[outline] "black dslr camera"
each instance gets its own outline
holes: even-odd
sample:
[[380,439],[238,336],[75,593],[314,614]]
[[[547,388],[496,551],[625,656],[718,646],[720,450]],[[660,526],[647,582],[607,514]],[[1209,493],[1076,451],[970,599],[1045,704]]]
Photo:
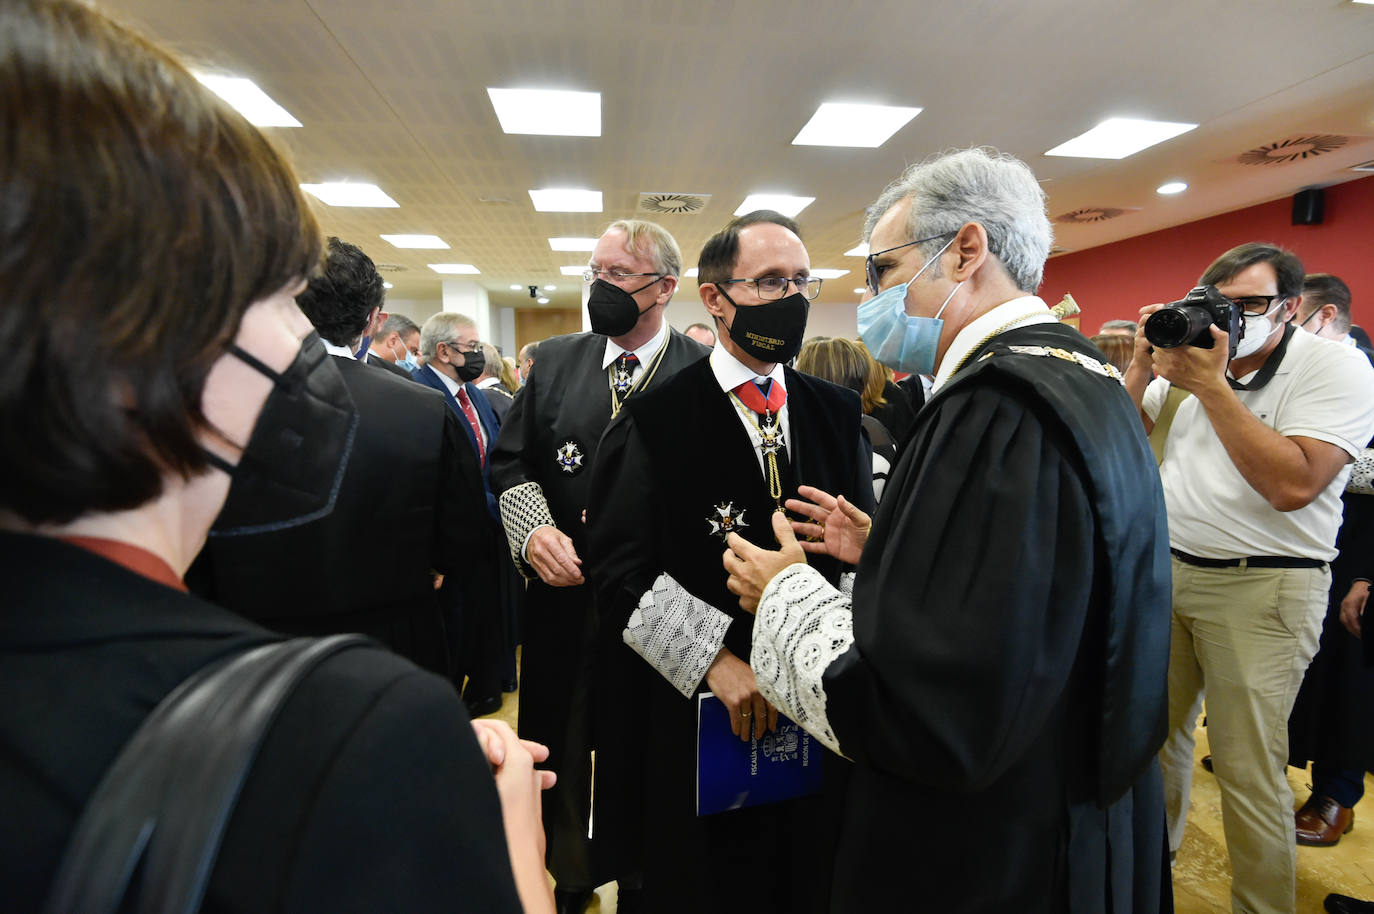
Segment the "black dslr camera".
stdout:
[[1174,348],[1183,345],[1211,349],[1214,342],[1209,329],[1212,324],[1229,334],[1229,358],[1234,358],[1238,342],[1243,336],[1244,324],[1240,307],[1222,294],[1212,285],[1203,285],[1194,288],[1181,300],[1169,303],[1148,317],[1143,328],[1147,339],[1157,348]]

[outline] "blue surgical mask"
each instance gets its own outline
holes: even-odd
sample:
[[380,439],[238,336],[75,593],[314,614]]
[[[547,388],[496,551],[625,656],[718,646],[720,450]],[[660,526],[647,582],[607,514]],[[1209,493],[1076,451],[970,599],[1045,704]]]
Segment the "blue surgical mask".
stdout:
[[945,299],[935,317],[914,317],[906,313],[906,298],[909,286],[929,268],[956,239],[951,239],[936,255],[928,260],[908,282],[882,291],[858,307],[857,318],[859,335],[868,349],[879,362],[895,370],[921,375],[934,373],[939,342],[943,329],[943,320],[939,317],[963,282],[959,282]]
[[[401,355],[397,356],[396,360],[396,364],[410,372],[417,371],[419,366],[412,353],[404,346],[402,346]],[[397,352],[393,347],[393,356]]]

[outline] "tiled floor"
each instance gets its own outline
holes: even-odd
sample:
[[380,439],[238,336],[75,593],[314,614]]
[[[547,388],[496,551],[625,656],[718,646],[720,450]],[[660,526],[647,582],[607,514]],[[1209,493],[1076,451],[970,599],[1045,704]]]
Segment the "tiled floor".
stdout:
[[[1222,833],[1219,792],[1215,779],[1195,762],[1189,822],[1173,874],[1176,914],[1230,914],[1229,894],[1229,863]],[[1374,901],[1374,811],[1364,809],[1362,805],[1356,808],[1356,828],[1332,848],[1298,847],[1297,911],[1301,914],[1315,914],[1322,911],[1322,901],[1330,891]],[[611,914],[617,909],[614,883],[601,887],[587,910],[588,914]],[[1289,777],[1297,803],[1302,803],[1308,795],[1308,773],[1290,768]],[[505,696],[504,707],[494,716],[515,727],[518,708],[518,693]],[[1197,760],[1208,752],[1206,729],[1198,729]],[[1374,795],[1374,779],[1366,776],[1367,789]],[[1367,813],[1371,817],[1367,823],[1362,817]]]

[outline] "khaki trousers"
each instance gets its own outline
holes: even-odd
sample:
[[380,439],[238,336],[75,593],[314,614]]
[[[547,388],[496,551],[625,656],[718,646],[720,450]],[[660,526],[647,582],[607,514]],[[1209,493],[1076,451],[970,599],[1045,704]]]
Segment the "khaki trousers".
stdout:
[[1287,757],[1287,722],[1306,669],[1317,649],[1330,581],[1329,567],[1293,569],[1198,567],[1173,559],[1173,605],[1170,664],[1168,673],[1170,732],[1161,754],[1171,850],[1180,848],[1187,813],[1195,747],[1194,729],[1204,695],[1207,703],[1208,737],[1220,791],[1224,832],[1232,869],[1232,911],[1236,914],[1292,914],[1295,908],[1296,854],[1293,797],[1285,773]]

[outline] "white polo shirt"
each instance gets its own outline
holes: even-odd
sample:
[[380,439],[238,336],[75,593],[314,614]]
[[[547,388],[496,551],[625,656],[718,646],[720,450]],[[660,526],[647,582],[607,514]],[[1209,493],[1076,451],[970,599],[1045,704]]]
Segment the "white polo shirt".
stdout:
[[[1342,514],[1341,495],[1350,471],[1349,463],[1308,506],[1291,512],[1278,512],[1247,482],[1233,464],[1196,397],[1188,397],[1179,407],[1169,431],[1160,471],[1166,500],[1171,547],[1197,556],[1228,559],[1262,555],[1310,558],[1329,561],[1337,555],[1334,545]],[[1291,338],[1283,361],[1267,385],[1256,391],[1234,391],[1239,399],[1263,423],[1286,437],[1303,436],[1334,444],[1355,458],[1374,435],[1374,369],[1359,350],[1297,330]],[[1152,420],[1157,416],[1170,386],[1168,380],[1157,378],[1147,387],[1141,408]],[[1238,380],[1252,381],[1254,373]]]

